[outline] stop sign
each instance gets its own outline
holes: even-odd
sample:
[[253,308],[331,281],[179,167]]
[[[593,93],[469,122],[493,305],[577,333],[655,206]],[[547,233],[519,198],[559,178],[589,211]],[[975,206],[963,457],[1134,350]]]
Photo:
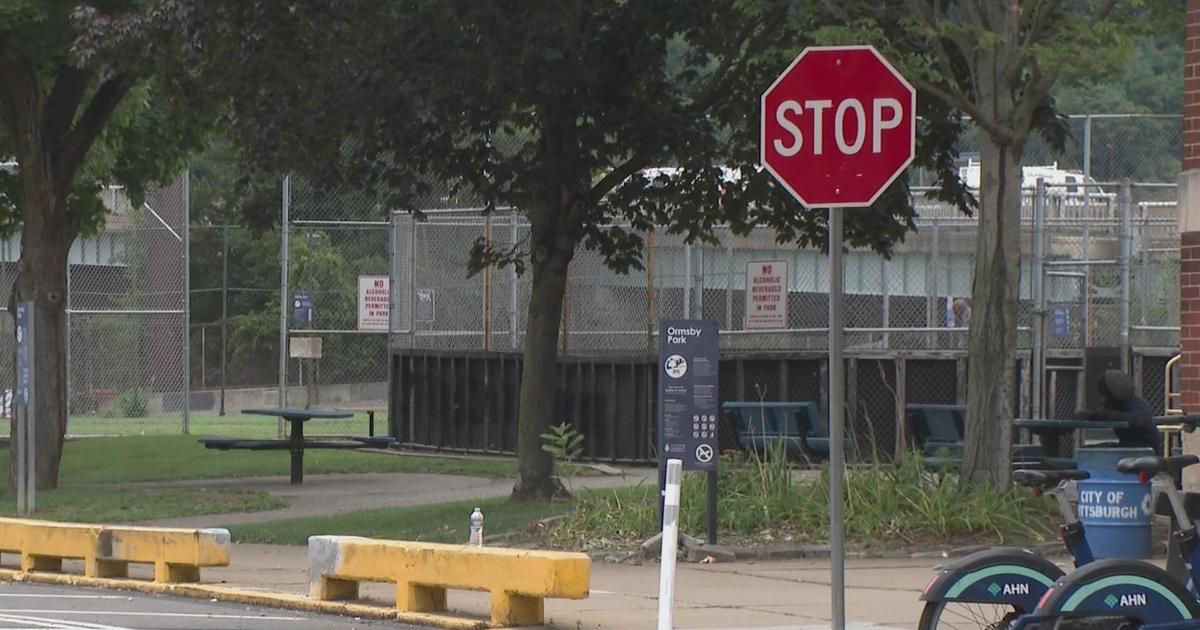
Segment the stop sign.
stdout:
[[807,47],[762,95],[761,144],[761,163],[791,194],[807,207],[862,207],[871,205],[913,159],[915,148],[916,91],[872,46]]

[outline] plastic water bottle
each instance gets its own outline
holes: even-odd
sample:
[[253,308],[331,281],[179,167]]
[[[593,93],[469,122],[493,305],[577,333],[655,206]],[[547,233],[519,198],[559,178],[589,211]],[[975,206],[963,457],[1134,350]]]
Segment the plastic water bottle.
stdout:
[[475,547],[483,547],[483,521],[484,517],[480,508],[476,507],[470,516],[470,532],[469,545]]

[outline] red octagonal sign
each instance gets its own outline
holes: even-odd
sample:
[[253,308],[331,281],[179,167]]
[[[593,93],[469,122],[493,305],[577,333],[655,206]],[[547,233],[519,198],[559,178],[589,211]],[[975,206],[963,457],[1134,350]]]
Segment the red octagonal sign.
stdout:
[[871,46],[813,47],[805,49],[762,95],[761,162],[788,191],[807,207],[864,207],[872,204],[913,159],[915,148],[916,90]]

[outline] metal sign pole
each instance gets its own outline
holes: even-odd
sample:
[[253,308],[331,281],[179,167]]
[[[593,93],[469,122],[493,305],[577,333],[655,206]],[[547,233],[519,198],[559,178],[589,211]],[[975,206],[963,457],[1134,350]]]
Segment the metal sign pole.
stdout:
[[16,426],[15,441],[16,477],[17,501],[17,515],[22,515],[26,514],[25,449],[26,441],[25,437],[27,430],[26,411],[18,402],[22,394],[19,388],[18,392],[14,398],[14,417]]
[[843,357],[844,332],[843,303],[843,208],[833,206],[829,211],[830,288],[829,293],[829,376],[830,470],[830,537],[831,555],[832,625],[834,630],[843,630],[845,626],[845,583],[843,501],[844,485],[844,432],[845,368]]
[[34,387],[34,310],[31,302],[22,302],[17,305],[16,321],[17,351],[17,384],[12,403],[16,428],[14,450],[16,462],[17,511],[21,516],[34,511],[36,486],[35,423],[34,402],[36,394]]

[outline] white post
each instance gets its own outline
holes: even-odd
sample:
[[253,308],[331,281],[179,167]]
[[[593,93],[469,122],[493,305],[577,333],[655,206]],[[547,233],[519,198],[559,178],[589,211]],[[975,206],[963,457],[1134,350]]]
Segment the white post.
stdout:
[[661,543],[660,586],[659,597],[658,630],[671,630],[673,626],[673,599],[675,583],[676,562],[678,543],[678,527],[682,470],[682,459],[668,459],[666,466],[666,475]]

